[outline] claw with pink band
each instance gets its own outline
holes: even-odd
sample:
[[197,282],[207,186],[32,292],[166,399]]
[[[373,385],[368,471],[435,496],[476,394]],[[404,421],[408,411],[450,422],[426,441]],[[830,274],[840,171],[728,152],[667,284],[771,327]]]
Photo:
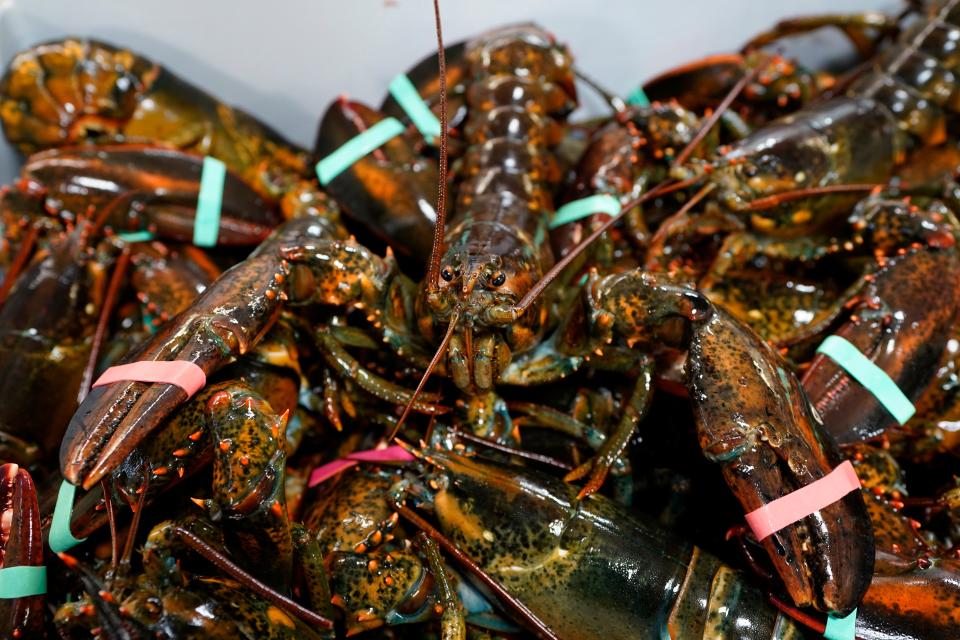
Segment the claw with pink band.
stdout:
[[746,520],[757,540],[762,540],[779,530],[804,518],[822,509],[839,500],[849,493],[860,488],[860,482],[850,461],[845,461],[828,474],[816,481],[767,504],[747,514]]
[[191,397],[206,385],[206,376],[202,369],[194,363],[180,360],[173,361],[144,361],[129,363],[108,368],[91,386],[96,387],[124,381],[130,381],[172,384],[181,388]]

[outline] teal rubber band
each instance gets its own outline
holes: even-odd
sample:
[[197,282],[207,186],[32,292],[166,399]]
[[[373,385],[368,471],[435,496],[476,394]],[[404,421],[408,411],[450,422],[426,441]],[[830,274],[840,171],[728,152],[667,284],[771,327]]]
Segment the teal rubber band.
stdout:
[[151,232],[145,230],[141,231],[116,233],[116,237],[121,240],[127,243],[151,242],[155,237]]
[[194,225],[193,244],[202,247],[212,247],[216,246],[219,234],[223,190],[226,174],[226,165],[220,160],[207,156],[203,162],[198,200]]
[[56,553],[62,553],[86,540],[74,538],[70,529],[70,522],[76,490],[75,486],[64,480],[59,490],[48,539],[49,547]]
[[850,342],[840,336],[828,336],[818,348],[817,352],[827,355],[871,393],[901,425],[905,424],[915,412],[915,407],[888,375],[865,356]]
[[46,594],[47,590],[47,575],[45,566],[15,566],[0,569],[0,599],[12,599]]
[[433,144],[441,135],[441,126],[440,122],[424,101],[414,85],[405,74],[400,74],[393,79],[389,86],[389,91],[428,143]]
[[855,640],[855,625],[857,613],[857,609],[854,609],[849,615],[843,618],[838,618],[828,615],[824,636],[829,640]]
[[332,153],[318,162],[316,166],[316,172],[321,183],[324,187],[337,176],[353,164],[385,143],[403,132],[405,126],[398,120],[392,117],[382,120],[345,143]]
[[616,197],[606,194],[598,194],[569,202],[560,207],[555,213],[549,225],[550,230],[563,225],[597,213],[605,213],[612,216],[619,214],[621,210],[620,202]]
[[641,85],[636,88],[627,96],[626,101],[632,105],[642,107],[649,107],[651,103],[644,91]]

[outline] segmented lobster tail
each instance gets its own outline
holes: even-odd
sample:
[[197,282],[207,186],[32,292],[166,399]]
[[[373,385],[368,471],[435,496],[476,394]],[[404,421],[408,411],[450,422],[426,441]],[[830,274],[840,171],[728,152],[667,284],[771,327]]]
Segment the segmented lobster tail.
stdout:
[[929,4],[924,17],[918,20],[903,32],[894,45],[875,58],[873,68],[852,84],[847,93],[849,97],[873,99],[885,107],[894,118],[900,130],[916,143],[933,144],[944,141],[946,134],[945,117],[947,112],[960,112],[960,90],[957,73],[960,68],[960,52],[956,47],[956,40],[960,31],[960,2],[956,0],[938,0]]

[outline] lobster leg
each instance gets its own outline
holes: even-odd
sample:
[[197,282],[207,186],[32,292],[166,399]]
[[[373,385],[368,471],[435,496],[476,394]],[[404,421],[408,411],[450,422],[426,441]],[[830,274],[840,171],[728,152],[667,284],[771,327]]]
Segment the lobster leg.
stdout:
[[[39,510],[35,488],[31,477],[27,471],[16,464],[9,463],[0,466],[0,569],[27,566],[43,566],[44,559]],[[24,597],[0,599],[0,633],[5,637],[41,637],[44,631],[44,594]]]
[[652,397],[654,363],[652,359],[644,357],[641,362],[634,389],[625,405],[619,422],[613,433],[606,438],[595,456],[569,473],[564,479],[568,481],[575,481],[589,474],[588,480],[578,495],[579,500],[599,490],[611,469],[620,459],[629,442],[649,408]]

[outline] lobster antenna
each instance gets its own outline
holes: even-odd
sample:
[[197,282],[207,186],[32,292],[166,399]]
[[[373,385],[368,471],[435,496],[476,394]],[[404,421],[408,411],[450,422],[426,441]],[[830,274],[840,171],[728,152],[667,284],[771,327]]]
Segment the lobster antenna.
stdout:
[[767,67],[769,60],[765,59],[735,84],[710,116],[683,150],[675,158],[672,167],[679,167],[687,160],[717,123],[733,102],[746,87],[751,82]]
[[333,629],[333,621],[301,605],[289,597],[277,591],[247,572],[220,551],[186,528],[180,525],[174,525],[171,532],[178,536],[185,545],[232,578],[236,580],[251,591],[274,605],[285,612],[309,624],[314,625],[322,629]]
[[446,207],[446,185],[448,165],[447,148],[448,135],[445,56],[439,5],[439,0],[433,0],[438,48],[440,110],[440,128],[441,126],[439,154],[437,215],[430,257],[426,276],[428,291],[436,291],[439,285],[439,270],[445,229]]
[[432,359],[424,373],[413,394],[405,406],[400,418],[394,427],[387,440],[392,440],[396,435],[408,416],[411,410],[413,405],[421,393],[427,381],[438,364],[440,359],[445,352],[454,330],[460,317],[459,312],[455,312],[449,324],[445,335]]
[[887,185],[865,183],[863,184],[840,184],[794,190],[771,195],[755,199],[743,206],[740,210],[745,211],[755,211],[769,209],[782,203],[817,195],[824,195],[838,193],[853,193],[883,189]]

